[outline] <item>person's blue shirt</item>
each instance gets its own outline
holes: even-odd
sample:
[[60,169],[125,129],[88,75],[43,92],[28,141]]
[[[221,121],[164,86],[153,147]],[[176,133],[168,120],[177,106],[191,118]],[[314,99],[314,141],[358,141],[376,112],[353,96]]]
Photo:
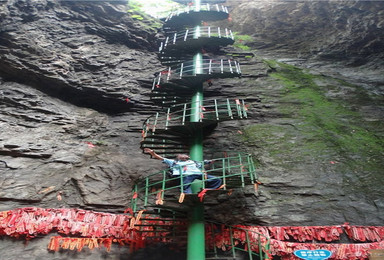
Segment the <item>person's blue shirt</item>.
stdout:
[[[202,172],[202,167],[201,163],[190,160],[184,161],[180,161],[164,158],[163,163],[167,164],[170,168],[172,168],[173,175],[181,175],[179,174],[186,175],[191,175],[196,174],[200,175],[204,172]],[[203,162],[205,163],[204,164],[210,163],[211,162],[207,160]]]

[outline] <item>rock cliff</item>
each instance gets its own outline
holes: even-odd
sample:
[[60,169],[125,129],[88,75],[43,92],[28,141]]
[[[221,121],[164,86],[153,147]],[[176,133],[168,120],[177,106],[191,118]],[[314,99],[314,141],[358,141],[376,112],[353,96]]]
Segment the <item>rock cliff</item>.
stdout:
[[[6,1],[1,10],[0,57],[1,91],[1,120],[2,128],[0,153],[2,157],[1,163],[2,177],[2,209],[36,203],[42,206],[53,206],[51,198],[56,192],[63,192],[63,198],[69,197],[71,202],[65,199],[58,203],[76,206],[88,204],[106,205],[107,208],[120,207],[126,204],[130,190],[129,183],[135,168],[129,158],[134,154],[139,154],[138,150],[129,148],[128,144],[137,140],[140,121],[134,114],[145,109],[148,99],[145,95],[153,73],[160,66],[154,53],[155,31],[141,28],[145,25],[132,19],[126,14],[126,3],[104,3],[40,1]],[[137,128],[131,139],[129,124]],[[102,193],[111,199],[100,200],[96,197]],[[85,179],[92,179],[101,185],[93,185]],[[40,192],[51,186],[48,192]]]
[[[231,201],[222,196],[212,203],[206,214],[212,219],[233,224],[304,225],[331,225],[346,222],[362,225],[381,225],[384,219],[383,182],[383,77],[382,73],[383,39],[381,33],[384,19],[383,2],[299,2],[227,1],[233,11],[228,26],[253,38],[239,44],[248,47],[246,51],[228,48],[229,53],[242,62],[243,77],[239,80],[217,80],[206,92],[225,97],[237,96],[246,99],[250,105],[250,120],[222,123],[211,135],[205,144],[208,157],[212,150],[243,150],[253,153],[258,162],[260,180],[264,183],[256,194],[251,187],[243,192],[235,192]],[[156,108],[149,100],[153,74],[163,69],[157,59],[157,22],[147,18],[139,20],[128,14],[125,2],[26,0],[0,1],[0,200],[0,210],[31,206],[42,207],[78,207],[100,211],[121,212],[129,205],[132,183],[141,175],[155,172],[160,166],[159,162],[147,158],[139,148],[141,124]],[[80,259],[125,259],[126,251],[114,248],[112,253],[98,252],[47,254],[47,238],[37,238],[24,247],[21,241],[1,240],[2,252],[7,249],[6,259],[66,259],[73,257]],[[307,69],[302,69],[272,60],[279,59]]]
[[384,3],[379,1],[316,1],[312,2],[302,1],[256,1],[248,0],[242,1],[230,0],[226,2],[232,7],[231,14],[233,18],[229,23],[238,33],[253,36],[253,40],[248,45],[258,50],[260,54],[314,69],[324,68],[323,72],[342,75],[360,82],[366,81],[375,85],[376,89],[383,91],[382,85],[383,77],[380,71],[383,67],[383,51],[384,39],[382,34],[384,19]]

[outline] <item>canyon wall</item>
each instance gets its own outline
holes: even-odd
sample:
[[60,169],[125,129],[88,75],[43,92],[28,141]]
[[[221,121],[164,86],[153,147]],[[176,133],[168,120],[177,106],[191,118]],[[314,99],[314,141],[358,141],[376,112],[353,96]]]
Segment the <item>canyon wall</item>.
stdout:
[[[383,40],[381,32],[384,20],[382,2],[296,2],[228,1],[233,17],[226,25],[251,39],[239,43],[244,49],[227,48],[228,52],[242,63],[243,78],[239,79],[214,80],[213,86],[206,88],[206,96],[236,97],[246,99],[250,106],[249,120],[221,123],[205,142],[207,157],[215,151],[242,150],[253,154],[258,163],[259,177],[262,184],[256,193],[252,187],[233,193],[231,199],[220,195],[207,206],[207,218],[230,224],[270,225],[332,225],[347,222],[357,225],[382,225],[384,219],[383,182],[383,77],[382,72]],[[163,166],[140,151],[141,127],[143,120],[158,109],[149,99],[154,73],[164,70],[156,56],[159,22],[148,18],[136,19],[129,13],[125,2],[54,1],[50,0],[26,1],[9,0],[0,2],[0,211],[21,207],[43,207],[48,208],[71,207],[118,213],[129,207],[132,185],[139,176],[155,172]],[[98,251],[79,253],[47,253],[47,237],[33,239],[24,247],[23,242],[4,238],[0,243],[5,259],[67,259],[76,255],[76,259],[126,259],[128,251],[116,247],[109,253]]]

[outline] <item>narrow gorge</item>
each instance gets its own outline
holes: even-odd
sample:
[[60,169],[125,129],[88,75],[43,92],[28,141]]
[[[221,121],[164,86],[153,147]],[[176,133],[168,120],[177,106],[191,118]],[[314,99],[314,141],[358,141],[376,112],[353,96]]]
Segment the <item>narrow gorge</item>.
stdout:
[[[234,33],[235,45],[213,50],[221,55],[240,62],[242,78],[216,79],[204,85],[205,98],[236,98],[246,100],[248,120],[221,122],[204,140],[205,157],[211,158],[217,151],[244,151],[252,155],[260,183],[257,190],[252,186],[234,190],[229,199],[227,195],[211,196],[205,211],[206,218],[219,223],[267,227],[286,226],[333,226],[347,223],[357,226],[384,226],[384,72],[384,1],[282,1],[229,0],[216,1],[228,8],[231,17],[223,21],[209,23],[213,26],[231,29]],[[0,215],[19,208],[74,209],[120,215],[130,208],[134,184],[142,177],[162,169],[158,161],[149,159],[140,148],[143,121],[162,109],[151,100],[153,80],[158,73],[168,69],[158,60],[158,47],[164,39],[163,22],[144,13],[132,3],[120,1],[1,0],[0,8]],[[105,249],[63,250],[53,252],[47,249],[51,237],[60,233],[57,228],[26,241],[24,236],[6,235],[4,230],[11,227],[0,222],[0,259],[185,259],[182,253],[168,254],[168,248],[159,245],[131,254],[128,246],[113,244],[109,253]],[[341,242],[352,242],[343,236]]]

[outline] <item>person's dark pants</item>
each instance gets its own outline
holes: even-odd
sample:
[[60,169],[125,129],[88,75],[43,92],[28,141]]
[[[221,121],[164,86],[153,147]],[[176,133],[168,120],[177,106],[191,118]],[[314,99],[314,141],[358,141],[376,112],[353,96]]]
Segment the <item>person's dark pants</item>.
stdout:
[[[190,194],[192,193],[191,184],[195,179],[202,180],[203,175],[199,174],[195,174],[191,175],[184,175],[183,178],[183,187],[184,193]],[[221,179],[211,175],[207,175],[207,177],[205,181],[205,188],[212,189],[216,189],[220,187],[222,183]]]

